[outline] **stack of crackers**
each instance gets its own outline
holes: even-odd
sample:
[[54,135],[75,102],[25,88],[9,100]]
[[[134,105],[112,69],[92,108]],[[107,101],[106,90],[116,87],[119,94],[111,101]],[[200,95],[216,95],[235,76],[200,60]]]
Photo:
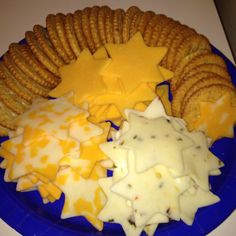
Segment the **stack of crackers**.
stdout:
[[[193,29],[164,15],[155,13],[151,11],[145,12],[134,6],[131,7],[127,10],[119,9],[113,10],[106,6],[95,6],[64,15],[61,13],[48,15],[46,19],[46,28],[39,25],[35,25],[32,31],[27,31],[25,35],[26,43],[20,44],[13,43],[9,46],[9,50],[4,54],[3,59],[0,63],[0,112],[1,116],[0,121],[0,135],[6,135],[9,130],[14,130],[15,126],[13,120],[29,108],[34,98],[39,97],[48,97],[49,92],[60,83],[59,68],[64,65],[72,63],[79,57],[82,50],[87,48],[93,53],[99,48],[107,43],[113,43],[118,44],[127,42],[138,30],[142,35],[147,46],[163,46],[169,49],[161,65],[174,72],[175,76],[171,82],[171,89],[174,95],[173,106],[172,104],[173,115],[185,118],[189,124],[198,114],[198,102],[204,100],[213,102],[220,98],[224,93],[229,93],[234,106],[236,102],[235,90],[232,84],[224,61],[218,56],[211,52],[211,47],[207,38],[199,34]],[[203,96],[198,95],[203,92]]]

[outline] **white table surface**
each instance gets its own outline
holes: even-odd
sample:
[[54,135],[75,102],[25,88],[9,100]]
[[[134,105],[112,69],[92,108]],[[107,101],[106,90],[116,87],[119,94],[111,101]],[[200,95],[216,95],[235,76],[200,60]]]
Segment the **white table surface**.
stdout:
[[[77,9],[81,9],[87,6],[100,5],[108,5],[114,8],[120,7],[125,9],[132,5],[138,6],[143,10],[152,10],[156,12],[165,14],[197,30],[198,32],[207,36],[211,43],[227,56],[232,62],[234,62],[232,54],[213,1],[214,0],[148,0],[144,1],[140,0],[133,1],[125,0],[115,1],[67,0],[23,0],[19,1],[11,0],[0,0],[0,56],[8,49],[8,45],[13,42],[17,42],[24,38],[24,32],[32,29],[34,24],[38,24],[45,25],[45,18],[47,14],[52,13],[62,12],[64,13],[73,12]],[[208,236],[219,236],[223,235],[227,236],[231,236],[235,235],[236,227],[236,211],[222,224],[212,232]],[[0,219],[0,235],[9,236],[15,236],[19,235],[18,233],[8,226],[5,222]]]

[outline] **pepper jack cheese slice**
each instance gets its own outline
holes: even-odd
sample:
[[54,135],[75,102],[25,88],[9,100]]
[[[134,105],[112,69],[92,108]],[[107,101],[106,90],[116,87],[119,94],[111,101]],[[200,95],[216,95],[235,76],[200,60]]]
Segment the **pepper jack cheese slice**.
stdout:
[[214,103],[208,102],[200,102],[200,116],[198,120],[196,121],[195,125],[195,129],[202,130],[209,137],[214,141],[222,137],[227,137],[232,138],[234,134],[234,130],[233,129],[236,122],[236,107],[232,107],[231,102],[231,100],[229,94],[226,94]]

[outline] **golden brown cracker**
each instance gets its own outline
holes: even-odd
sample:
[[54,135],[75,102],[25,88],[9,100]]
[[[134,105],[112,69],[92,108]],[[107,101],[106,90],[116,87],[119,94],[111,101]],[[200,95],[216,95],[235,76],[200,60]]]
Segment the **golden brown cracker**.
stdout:
[[82,50],[86,48],[88,48],[88,46],[85,36],[83,32],[82,25],[82,12],[81,10],[77,10],[73,15],[73,23],[75,32],[79,45],[81,49]]
[[0,88],[1,92],[0,95],[0,99],[5,105],[6,106],[11,110],[17,114],[21,114],[27,110],[28,107],[29,109],[29,104],[27,103],[20,97],[15,93],[7,88],[2,79],[0,81]]
[[122,40],[122,36],[123,24],[125,16],[125,11],[122,9],[119,8],[115,10],[113,16],[113,22],[112,26],[113,38],[114,43],[115,43],[119,44],[123,42]]
[[13,75],[17,80],[20,83],[33,93],[36,95],[38,95],[44,97],[48,97],[49,89],[45,88],[38,84],[26,75],[15,65],[10,56],[9,53],[5,53],[3,58],[6,66]]
[[52,60],[48,58],[48,56],[44,53],[42,49],[39,45],[37,40],[33,32],[31,31],[27,31],[25,34],[25,36],[27,43],[29,46],[32,52],[41,64],[51,72],[57,76],[59,76],[58,67],[59,66],[56,66]]
[[181,107],[182,107],[181,111],[181,115],[186,103],[192,95],[193,94],[198,90],[211,85],[213,84],[218,85],[226,86],[231,88],[234,89],[234,88],[233,84],[229,81],[217,75],[212,75],[214,76],[204,78],[195,82],[187,91],[182,101]]
[[194,68],[187,72],[186,77],[191,76],[197,74],[201,72],[209,72],[214,73],[226,79],[231,81],[231,77],[227,69],[226,68],[219,65],[217,64],[207,63],[205,64],[201,64],[197,66],[194,67]]
[[122,39],[124,40],[122,40],[125,44],[130,38],[130,25],[133,18],[136,13],[141,11],[138,7],[134,6],[130,6],[132,7],[129,7],[125,13],[124,21],[123,22],[123,23]]
[[92,38],[91,31],[89,23],[89,18],[91,10],[91,8],[89,7],[87,7],[83,9],[82,14],[82,22],[81,22],[83,33],[87,42],[88,47],[91,52],[94,53],[96,49]]
[[148,23],[153,17],[156,14],[152,11],[146,11],[142,14],[137,27],[137,31],[139,31],[144,37],[144,34],[146,27]]
[[175,69],[180,60],[186,56],[199,50],[206,50],[209,52],[211,52],[211,48],[210,44],[208,40],[205,36],[198,34],[197,35],[193,35],[183,40],[183,41],[179,46],[177,51],[175,55],[175,60],[173,64],[172,68]]
[[[208,81],[207,83],[217,82],[220,83],[224,83],[224,78],[219,77],[218,75],[213,73],[207,72],[200,72],[191,76],[186,77],[180,85],[173,95],[172,104],[171,103],[172,111],[174,116],[181,117],[181,110],[184,103],[184,99],[188,97],[186,96],[189,90],[193,89],[192,91],[199,88],[198,87],[197,82],[200,81]],[[212,80],[212,78],[217,78],[214,80]],[[218,80],[220,79],[223,81],[222,82]],[[190,91],[189,95],[191,93]]]
[[199,50],[195,52],[188,55],[181,59],[181,60],[178,64],[174,73],[174,77],[172,78],[170,82],[171,82],[171,89],[173,93],[174,93],[177,88],[177,86],[180,82],[181,78],[185,78],[182,75],[182,73],[184,69],[187,65],[191,63],[192,60],[200,55],[207,54],[208,52],[204,50]]
[[81,50],[77,39],[76,36],[73,23],[73,15],[72,13],[68,13],[66,16],[65,21],[65,30],[66,36],[68,40],[68,42],[73,52],[77,59],[79,57]]
[[58,53],[52,44],[47,31],[45,28],[40,25],[36,25],[33,27],[33,31],[37,41],[39,45],[43,51],[54,64],[58,67],[63,66],[65,63],[61,56]]
[[235,90],[230,87],[224,85],[218,84],[217,85],[213,84],[212,85],[205,87],[202,88],[196,91],[192,95],[186,103],[184,108],[183,109],[182,114],[182,118],[186,121],[188,129],[193,131],[194,125],[200,114],[199,105],[200,102],[214,102],[218,100],[221,97],[228,93],[230,95],[232,104],[234,106],[236,106],[236,95]]
[[1,126],[2,126],[10,130],[14,130],[16,127],[14,121],[17,116],[17,114],[8,108],[1,100],[0,98],[0,122]]
[[106,42],[109,43],[114,43],[113,39],[112,24],[113,24],[112,21],[114,12],[113,10],[109,10],[109,12],[108,10],[105,16],[105,30]]
[[60,55],[66,64],[69,64],[71,60],[70,59],[65,50],[61,42],[57,32],[56,25],[56,16],[52,14],[49,14],[46,18],[46,24],[47,30],[49,37],[49,38],[51,42],[58,54],[59,55]]
[[98,13],[98,31],[102,45],[105,45],[107,43],[106,36],[106,31],[105,27],[106,23],[106,15],[108,15],[111,10],[108,6],[101,6]]
[[22,55],[26,61],[38,74],[42,76],[47,83],[49,83],[52,88],[56,86],[57,86],[60,81],[60,77],[58,76],[56,76],[44,67],[37,59],[33,54],[28,45],[20,45],[19,48],[19,50]]
[[156,19],[156,23],[154,27],[151,35],[150,44],[148,45],[153,46],[155,46],[153,47],[157,46],[157,43],[159,39],[162,29],[167,25],[169,21],[170,21],[172,20],[168,17],[162,14],[158,14]]
[[143,14],[144,14],[143,11],[137,11],[134,15],[132,19],[131,18],[130,27],[130,33],[129,37],[131,38],[138,30],[139,21],[140,21]]
[[175,61],[175,55],[178,49],[180,44],[184,41],[184,39],[197,34],[195,30],[188,27],[189,26],[183,25],[181,23],[181,28],[174,36],[173,40],[171,41],[167,57],[166,66],[167,69],[174,71],[174,67],[173,65]]
[[95,48],[95,52],[99,47],[103,46],[102,45],[99,34],[98,29],[98,13],[100,9],[101,8],[97,6],[93,6],[91,9],[91,11],[89,17],[89,21],[90,29]]
[[4,64],[4,63],[2,60],[0,63],[0,78],[2,78],[7,87],[14,92],[20,97],[24,99],[24,100],[29,102],[30,104],[35,96],[35,94],[31,93],[28,89],[23,86],[17,81],[13,75]]
[[13,62],[28,76],[37,83],[44,87],[48,88],[52,88],[55,86],[50,83],[49,83],[39,74],[35,71],[31,65],[27,62],[22,54],[19,49],[22,46],[13,42],[9,47],[9,53],[11,57]]
[[[190,71],[196,67],[200,65],[207,64],[216,64],[226,69],[226,65],[223,59],[219,56],[215,54],[211,53],[203,53],[205,54],[201,54],[192,59],[183,69],[180,75],[180,78],[184,78],[188,73]],[[180,79],[179,81],[181,81]]]
[[65,19],[67,17],[63,14],[61,13],[57,13],[55,19],[55,25],[57,33],[57,34],[64,49],[64,50],[69,58],[70,60],[70,62],[75,60],[76,58],[74,53],[72,49],[66,36],[65,23]]

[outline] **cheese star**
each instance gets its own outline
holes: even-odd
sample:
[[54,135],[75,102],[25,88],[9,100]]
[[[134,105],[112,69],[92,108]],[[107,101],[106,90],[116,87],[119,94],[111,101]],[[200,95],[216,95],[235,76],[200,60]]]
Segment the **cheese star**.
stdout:
[[191,226],[194,220],[195,214],[197,212],[198,208],[210,205],[215,203],[219,201],[219,197],[208,191],[203,190],[199,187],[196,184],[192,183],[195,189],[195,193],[190,192],[190,190],[185,191],[180,197],[179,199],[181,214],[181,219],[187,224]]
[[135,153],[137,159],[136,162],[136,168],[137,172],[142,172],[153,166],[157,164],[161,164],[165,165],[170,168],[174,169],[178,174],[182,174],[184,169],[183,166],[182,155],[181,151],[186,148],[192,145],[192,140],[187,137],[181,133],[176,131],[172,125],[170,120],[166,118],[162,117],[154,119],[149,119],[142,117],[138,116],[134,113],[130,113],[129,119],[130,129],[125,134],[120,137],[119,141],[120,145],[125,148],[132,149]]
[[144,101],[151,101],[156,97],[155,90],[155,85],[153,84],[141,83],[143,84],[138,85],[136,89],[130,93],[128,94],[109,93],[105,93],[97,96],[95,102],[94,100],[94,104],[100,105],[109,104],[114,104],[115,106],[118,110],[120,114],[123,114],[124,109],[127,108],[132,108],[138,103]]
[[[110,190],[132,201],[134,212],[134,216],[136,225],[139,226],[145,225],[148,221],[151,218],[157,213],[166,214],[175,219],[179,219],[179,211],[178,196],[184,191],[188,188],[189,177],[183,177],[174,179],[170,174],[167,168],[163,166],[158,165],[142,173],[137,173],[135,170],[135,156],[131,150],[128,157],[128,174],[122,179],[114,184]],[[168,198],[166,197],[168,194]]]
[[73,159],[75,158],[68,158],[68,157],[61,160],[60,165],[64,165],[62,166],[68,165],[73,167],[73,169],[77,170],[80,175],[84,178],[88,178],[92,170],[97,162],[108,159],[108,158],[105,154],[99,147],[99,145],[105,142],[106,142],[110,128],[110,123],[106,122],[108,123],[100,124],[101,129],[102,127],[103,133],[86,141],[80,143],[80,154],[79,158]]
[[196,129],[201,130],[209,137],[214,141],[218,139],[223,137],[227,137],[232,138],[234,135],[234,125],[236,122],[236,107],[231,106],[231,99],[229,94],[226,94],[214,103],[210,102],[201,102],[200,105],[200,116],[199,118],[194,125]]
[[104,69],[110,62],[110,59],[105,58],[99,59],[95,59],[92,55],[88,49],[84,49],[81,53],[79,58],[77,59],[75,63],[61,67],[59,70],[60,75],[62,80],[60,84],[54,89],[50,92],[50,96],[55,97],[59,97],[68,92],[73,91],[75,95],[75,104],[79,104],[90,101],[94,98],[94,96],[99,94],[105,91],[105,87],[104,83],[101,78],[101,73]]
[[55,183],[61,190],[65,195],[65,200],[61,216],[62,220],[63,219],[76,216],[84,216],[93,226],[99,230],[102,230],[103,226],[103,222],[98,219],[97,216],[100,211],[103,207],[105,203],[105,197],[102,190],[98,184],[98,179],[106,177],[106,170],[97,165],[93,170],[89,178],[85,179],[79,175],[77,171],[70,167],[62,169],[58,172],[57,177]]
[[136,88],[143,82],[149,83],[151,82],[156,84],[164,81],[165,79],[159,69],[158,65],[165,55],[167,51],[167,48],[161,47],[150,47],[146,46],[142,37],[141,33],[136,33],[127,43],[123,44],[109,44],[105,45],[109,55],[112,59],[111,63],[108,66],[103,72],[103,76],[111,76],[117,77],[121,80],[127,94],[131,93]]
[[209,190],[209,184],[208,177],[211,170],[215,170],[223,166],[223,163],[211,153],[208,149],[207,141],[205,136],[200,132],[192,132],[194,133],[189,133],[189,136],[193,139],[195,144],[191,147],[184,150],[183,151],[183,158],[185,169],[185,174],[186,174],[192,177],[195,182],[204,190]]

